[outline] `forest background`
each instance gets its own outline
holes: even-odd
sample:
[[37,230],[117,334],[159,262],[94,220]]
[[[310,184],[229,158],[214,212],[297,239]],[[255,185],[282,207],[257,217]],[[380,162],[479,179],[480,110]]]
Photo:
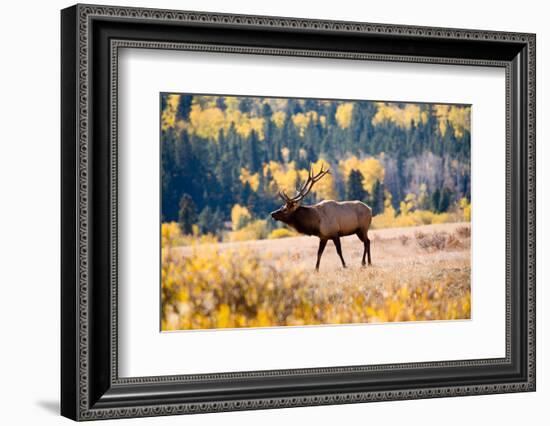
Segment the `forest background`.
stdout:
[[471,107],[467,105],[227,96],[162,93],[160,97],[161,109],[162,195],[162,223],[177,224],[181,233],[179,244],[184,245],[192,241],[239,241],[290,236],[294,233],[269,219],[269,213],[282,204],[277,191],[284,190],[289,194],[306,178],[310,166],[318,170],[325,163],[332,172],[315,186],[305,202],[314,203],[325,199],[365,201],[374,211],[373,229],[470,220],[470,158],[471,148],[470,117]]

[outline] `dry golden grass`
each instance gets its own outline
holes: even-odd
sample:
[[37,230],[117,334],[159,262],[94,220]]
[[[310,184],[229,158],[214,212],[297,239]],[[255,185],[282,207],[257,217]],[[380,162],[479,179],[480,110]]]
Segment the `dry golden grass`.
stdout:
[[[171,330],[325,324],[465,319],[470,318],[470,236],[463,230],[465,224],[442,224],[418,227],[370,231],[373,266],[360,267],[363,246],[355,236],[342,239],[343,253],[349,268],[343,269],[333,245],[329,243],[322,258],[320,272],[314,273],[318,239],[313,237],[301,237],[218,244],[207,244],[188,247],[173,247],[168,229],[163,235],[162,294],[163,317],[162,330]],[[419,244],[419,237],[437,242],[424,247]]]

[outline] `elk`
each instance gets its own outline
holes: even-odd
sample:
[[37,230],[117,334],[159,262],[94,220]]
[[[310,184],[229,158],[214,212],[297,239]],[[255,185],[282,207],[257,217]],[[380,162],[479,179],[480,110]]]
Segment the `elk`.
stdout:
[[370,239],[368,237],[368,231],[372,218],[372,209],[361,201],[341,201],[325,200],[313,205],[307,206],[301,205],[302,201],[312,189],[313,185],[331,171],[327,167],[326,171],[323,164],[318,174],[314,174],[313,168],[310,169],[307,181],[297,190],[297,194],[291,198],[283,191],[278,191],[285,204],[280,208],[270,214],[274,220],[280,221],[290,226],[300,233],[319,237],[320,241],[317,256],[315,271],[319,270],[321,257],[328,241],[333,241],[344,268],[346,265],[342,253],[340,237],[356,234],[364,245],[364,250],[361,265],[366,266],[365,257],[368,256],[368,264],[371,265]]

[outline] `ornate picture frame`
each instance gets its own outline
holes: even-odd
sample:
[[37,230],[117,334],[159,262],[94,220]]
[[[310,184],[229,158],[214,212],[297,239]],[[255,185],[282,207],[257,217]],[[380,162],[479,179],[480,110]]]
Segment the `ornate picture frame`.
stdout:
[[[76,5],[61,12],[62,90],[61,150],[62,170],[61,395],[61,414],[75,420],[85,420],[242,410],[531,391],[535,390],[535,34],[346,22],[88,5]],[[141,49],[184,50],[232,53],[414,63],[487,66],[502,68],[506,74],[506,207],[506,321],[506,356],[501,358],[371,365],[333,366],[317,368],[142,377],[119,377],[118,337],[118,171],[117,131],[118,51],[127,47]]]

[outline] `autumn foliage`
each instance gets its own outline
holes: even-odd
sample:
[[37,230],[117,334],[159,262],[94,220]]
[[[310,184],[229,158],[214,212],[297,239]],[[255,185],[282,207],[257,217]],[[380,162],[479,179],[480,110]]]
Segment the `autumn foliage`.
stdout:
[[[190,223],[198,224],[200,230],[216,234],[219,240],[226,239],[224,223],[233,222],[232,211],[236,205],[247,208],[251,221],[264,220],[280,203],[277,193],[281,190],[291,194],[304,180],[311,166],[317,170],[325,163],[332,172],[316,185],[305,201],[308,205],[327,199],[342,201],[351,196],[370,205],[375,215],[386,214],[376,222],[381,226],[399,226],[455,220],[459,211],[466,217],[470,198],[470,123],[471,107],[467,105],[431,104],[393,102],[199,95],[165,93],[161,95],[162,189],[162,214],[164,222],[179,221],[190,234]],[[358,191],[354,181],[350,184],[348,179],[353,172],[355,180],[362,181],[363,191]],[[184,216],[180,214],[183,199],[189,200]],[[403,210],[412,197],[417,198],[413,207]],[[394,211],[385,212],[388,199]]]
[[[438,261],[426,264],[339,270],[316,274],[290,255],[275,255],[269,252],[261,252],[245,245],[229,248],[219,244],[195,245],[182,254],[177,247],[171,245],[178,237],[176,228],[165,227],[163,231],[162,270],[162,330],[174,330],[357,323],[465,319],[470,317],[469,262],[454,262]],[[461,247],[428,247],[424,250],[464,249],[469,240],[460,237]],[[440,238],[438,233],[430,233],[418,238],[422,240]],[[445,242],[451,235],[445,235]]]

